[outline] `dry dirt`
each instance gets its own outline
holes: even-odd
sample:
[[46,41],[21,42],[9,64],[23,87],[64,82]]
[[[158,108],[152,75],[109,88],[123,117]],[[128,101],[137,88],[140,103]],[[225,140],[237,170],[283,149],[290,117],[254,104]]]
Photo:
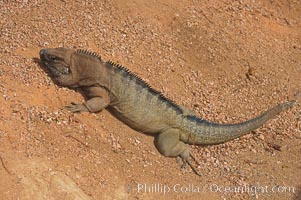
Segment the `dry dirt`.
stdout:
[[182,171],[174,159],[161,156],[153,146],[153,138],[132,130],[105,111],[95,114],[72,114],[63,109],[63,105],[83,101],[83,97],[76,91],[56,86],[38,65],[38,53],[41,48],[62,46],[87,49],[97,52],[106,60],[110,59],[126,66],[162,93],[179,104],[194,110],[197,115],[207,120],[222,123],[240,122],[251,118],[281,102],[296,98],[301,100],[301,0],[243,0],[239,1],[225,0],[187,0],[183,1],[163,0],[122,0],[84,1],[52,0],[12,1],[0,0],[0,81],[0,119],[0,199],[171,199],[301,199],[301,118],[300,103],[250,134],[234,141],[219,145],[205,147],[191,146],[199,162],[197,166],[202,175],[198,177],[188,168]]

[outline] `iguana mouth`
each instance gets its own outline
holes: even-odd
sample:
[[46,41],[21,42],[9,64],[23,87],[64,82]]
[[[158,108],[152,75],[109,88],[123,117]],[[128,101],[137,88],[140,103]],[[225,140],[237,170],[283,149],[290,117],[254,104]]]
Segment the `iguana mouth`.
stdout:
[[55,67],[50,65],[46,62],[45,63],[46,65],[49,69],[53,75],[53,76],[58,77],[62,75],[69,75],[70,73],[70,69],[68,68],[59,69]]

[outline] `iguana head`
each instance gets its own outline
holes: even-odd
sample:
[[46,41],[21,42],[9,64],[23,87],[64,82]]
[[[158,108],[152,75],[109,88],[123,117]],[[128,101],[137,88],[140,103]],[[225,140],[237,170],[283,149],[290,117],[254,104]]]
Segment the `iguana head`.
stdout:
[[96,57],[95,54],[90,53],[86,51],[78,50],[63,48],[50,48],[46,49],[40,49],[40,56],[41,62],[47,66],[53,79],[57,84],[62,86],[71,87],[90,86],[96,84],[98,79],[98,75],[100,72],[99,63],[101,62],[100,57]]

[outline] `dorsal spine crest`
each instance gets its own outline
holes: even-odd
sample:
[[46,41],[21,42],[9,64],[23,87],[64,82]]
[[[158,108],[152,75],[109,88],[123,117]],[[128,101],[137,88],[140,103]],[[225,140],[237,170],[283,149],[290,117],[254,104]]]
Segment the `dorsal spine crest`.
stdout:
[[160,92],[151,87],[149,84],[142,79],[136,74],[132,72],[127,68],[117,63],[114,63],[114,62],[110,60],[106,62],[109,66],[114,68],[114,70],[116,73],[120,73],[124,72],[129,78],[130,79],[135,80],[137,84],[141,85],[143,87],[148,89],[150,93],[154,95],[155,96],[159,96],[161,100],[170,104],[170,106],[174,107],[178,112],[182,113],[182,111],[176,103],[170,99],[166,97]]
[[86,55],[94,57],[100,60],[101,62],[101,56],[99,55],[95,52],[94,52],[87,50],[79,49],[75,52],[77,53]]

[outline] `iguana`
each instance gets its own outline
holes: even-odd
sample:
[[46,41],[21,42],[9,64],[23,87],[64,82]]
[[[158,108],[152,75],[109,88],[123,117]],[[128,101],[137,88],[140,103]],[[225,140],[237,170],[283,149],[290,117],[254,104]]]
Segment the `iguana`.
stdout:
[[72,112],[98,112],[105,108],[117,118],[130,127],[141,132],[154,135],[155,139],[154,143],[158,151],[165,156],[170,157],[180,157],[183,162],[182,168],[188,163],[196,174],[200,175],[190,161],[190,158],[195,159],[190,152],[188,144],[209,145],[222,143],[242,136],[259,127],[267,121],[283,111],[293,106],[295,101],[286,102],[278,105],[255,118],[238,124],[221,124],[209,122],[196,116],[186,108],[179,106],[161,93],[157,91],[135,74],[130,72],[128,69],[111,61],[105,62],[95,53],[85,50],[78,50],[63,48],[40,49],[40,57],[41,61],[46,67],[54,80],[58,85],[71,88],[80,88],[87,100],[81,104],[71,104],[65,108]]

